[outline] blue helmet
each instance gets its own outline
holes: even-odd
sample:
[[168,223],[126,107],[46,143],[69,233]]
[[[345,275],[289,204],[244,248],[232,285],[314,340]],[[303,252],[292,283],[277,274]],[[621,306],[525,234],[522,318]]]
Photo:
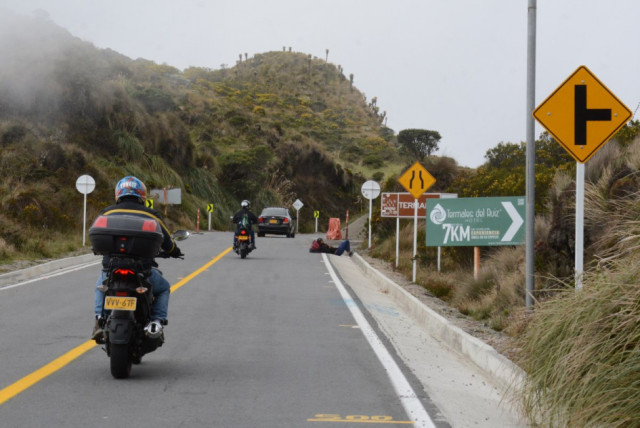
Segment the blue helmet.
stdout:
[[128,176],[121,179],[117,184],[115,188],[115,199],[117,203],[122,197],[129,196],[134,196],[138,198],[140,202],[144,204],[146,200],[146,196],[147,192],[146,187],[142,181],[137,178],[133,176]]

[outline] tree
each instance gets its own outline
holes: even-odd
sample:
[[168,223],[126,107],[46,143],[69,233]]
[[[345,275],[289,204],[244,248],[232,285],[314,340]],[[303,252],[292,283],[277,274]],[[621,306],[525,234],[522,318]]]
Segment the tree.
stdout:
[[438,144],[442,136],[437,131],[420,129],[407,129],[399,132],[397,139],[401,147],[416,158],[421,161],[432,153],[438,150]]

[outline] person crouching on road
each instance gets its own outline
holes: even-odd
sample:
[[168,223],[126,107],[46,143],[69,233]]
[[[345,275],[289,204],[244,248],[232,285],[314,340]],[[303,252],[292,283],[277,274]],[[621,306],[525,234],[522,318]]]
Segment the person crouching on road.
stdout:
[[312,242],[309,252],[314,253],[325,253],[334,254],[339,256],[346,252],[350,256],[354,255],[350,248],[350,243],[348,239],[341,242],[337,248],[330,245],[324,242],[323,238],[318,238]]

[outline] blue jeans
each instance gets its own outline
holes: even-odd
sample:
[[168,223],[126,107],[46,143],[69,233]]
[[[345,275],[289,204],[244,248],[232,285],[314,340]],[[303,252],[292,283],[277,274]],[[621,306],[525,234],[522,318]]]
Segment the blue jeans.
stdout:
[[[162,276],[158,270],[154,268],[151,270],[151,274],[147,279],[153,286],[153,293],[154,299],[152,305],[152,311],[151,315],[152,319],[167,319],[168,313],[168,308],[170,292],[170,283]],[[94,307],[94,313],[97,315],[102,315],[104,302],[104,292],[99,289],[106,278],[108,272],[102,271],[96,283]]]
[[346,252],[350,252],[350,244],[348,239],[340,243],[337,249],[336,250],[335,254],[339,256],[343,254],[346,250]]

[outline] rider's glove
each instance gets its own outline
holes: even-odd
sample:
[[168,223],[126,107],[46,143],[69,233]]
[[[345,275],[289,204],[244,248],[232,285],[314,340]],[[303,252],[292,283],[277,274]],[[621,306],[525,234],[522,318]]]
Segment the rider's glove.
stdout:
[[181,251],[179,247],[175,246],[174,250],[170,253],[170,257],[177,258],[183,257],[184,255]]

